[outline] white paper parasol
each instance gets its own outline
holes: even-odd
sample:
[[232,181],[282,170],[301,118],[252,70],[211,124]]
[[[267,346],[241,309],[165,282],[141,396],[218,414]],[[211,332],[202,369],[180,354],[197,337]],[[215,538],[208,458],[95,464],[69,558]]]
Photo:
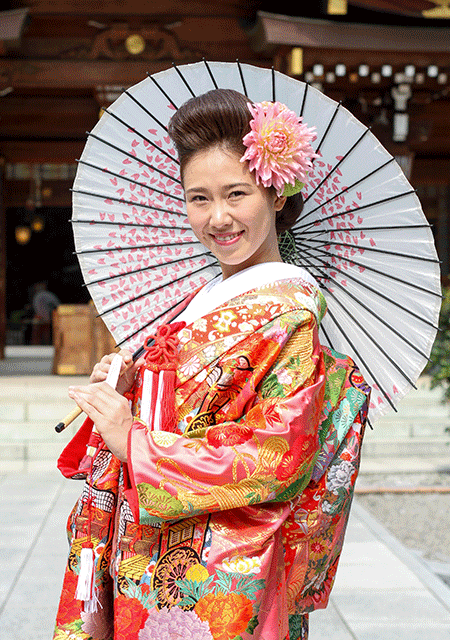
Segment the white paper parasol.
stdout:
[[317,138],[313,145],[320,154],[304,190],[305,207],[293,230],[279,242],[285,259],[306,268],[319,281],[328,304],[328,312],[319,330],[322,343],[353,357],[373,389],[370,418],[396,405],[417,380],[426,363],[436,334],[440,303],[440,273],[432,233],[417,196],[394,159],[367,128],[339,104],[312,87],[273,70],[236,63],[202,62],[173,68],[151,76],[126,91],[108,109],[91,132],[80,160],[73,190],[73,223],[76,249],[86,285],[99,312],[118,343],[135,351],[149,333],[173,315],[173,308],[189,294],[221,271],[214,257],[196,240],[187,221],[176,153],[167,133],[167,124],[175,109],[188,99],[214,88],[233,88],[247,95],[251,101],[278,100],[300,115],[308,126],[316,126]]

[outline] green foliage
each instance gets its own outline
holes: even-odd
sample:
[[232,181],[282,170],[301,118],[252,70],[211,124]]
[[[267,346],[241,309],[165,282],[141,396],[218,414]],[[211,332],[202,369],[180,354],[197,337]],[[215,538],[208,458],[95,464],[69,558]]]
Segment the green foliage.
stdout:
[[256,615],[254,616],[253,616],[249,622],[247,627],[246,632],[251,634],[253,635],[255,630],[259,623],[258,621],[258,617]]
[[[246,595],[250,599],[254,599],[258,591],[264,589],[265,581],[255,579],[253,575],[244,575],[239,573],[227,572],[217,570],[215,576],[211,575],[205,580],[200,582],[184,579],[176,580],[175,584],[178,586],[183,596],[178,606],[182,608],[192,608],[203,597],[212,592],[216,595],[220,593],[225,594],[234,593]],[[253,627],[254,629],[257,624],[257,618]],[[253,634],[253,631],[248,632]]]
[[184,597],[182,599],[178,604],[181,608],[191,608],[203,597],[210,591],[209,587],[215,576],[210,576],[204,581],[200,582],[189,580],[176,580],[176,584],[180,589]]
[[277,375],[275,373],[271,373],[266,377],[261,386],[261,391],[264,398],[271,397],[279,397],[283,395],[283,386],[279,383]]
[[445,402],[450,402],[450,288],[443,290],[443,297],[439,322],[440,331],[438,331],[430,356],[430,361],[425,370],[431,379],[431,389],[442,386],[444,391],[443,398]]

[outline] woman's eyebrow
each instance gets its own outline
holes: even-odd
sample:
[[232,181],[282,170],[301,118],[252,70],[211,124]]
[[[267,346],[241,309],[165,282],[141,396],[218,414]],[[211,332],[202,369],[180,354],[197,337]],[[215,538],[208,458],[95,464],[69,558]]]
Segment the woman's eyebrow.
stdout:
[[[226,190],[232,189],[240,186],[242,187],[246,187],[251,186],[251,184],[247,182],[236,182],[238,183],[233,183],[226,185],[223,186],[223,189]],[[186,193],[193,192],[199,192],[204,193],[208,191],[209,190],[205,187],[192,187],[188,189],[187,188]]]
[[241,186],[251,186],[251,184],[247,182],[236,182],[238,183],[234,183],[227,185],[224,186],[225,189],[230,189],[235,188]]
[[185,191],[186,193],[193,192],[200,192],[204,193],[208,191],[206,188],[202,187],[191,187]]

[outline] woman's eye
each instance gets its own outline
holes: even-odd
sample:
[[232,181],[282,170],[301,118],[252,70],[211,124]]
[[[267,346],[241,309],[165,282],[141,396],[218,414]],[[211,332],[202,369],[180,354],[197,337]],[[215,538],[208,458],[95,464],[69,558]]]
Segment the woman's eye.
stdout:
[[243,191],[242,191],[234,191],[230,193],[230,197],[239,197],[245,194],[244,193]]

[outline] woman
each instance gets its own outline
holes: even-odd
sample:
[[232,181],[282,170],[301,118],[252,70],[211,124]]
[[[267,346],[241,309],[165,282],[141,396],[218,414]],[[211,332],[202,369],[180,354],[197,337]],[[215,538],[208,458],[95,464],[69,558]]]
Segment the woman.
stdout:
[[[154,347],[121,376],[117,391],[105,382],[113,354],[96,365],[88,387],[72,387],[69,394],[90,417],[60,457],[59,468],[69,477],[88,477],[84,492],[69,518],[70,553],[54,638],[147,639],[159,638],[306,640],[309,611],[326,606],[337,567],[357,473],[369,391],[352,360],[319,345],[318,327],[326,306],[315,281],[302,269],[282,262],[276,237],[292,225],[302,208],[300,191],[314,155],[309,143],[314,134],[280,103],[248,105],[246,97],[231,90],[214,90],[184,104],[173,117],[168,130],[178,151],[189,222],[196,236],[218,259],[223,275],[192,295],[175,323],[160,330]],[[83,455],[94,423],[101,437],[93,458]],[[90,584],[88,556],[93,560],[94,580]],[[124,366],[131,363],[131,354],[123,352]]]

